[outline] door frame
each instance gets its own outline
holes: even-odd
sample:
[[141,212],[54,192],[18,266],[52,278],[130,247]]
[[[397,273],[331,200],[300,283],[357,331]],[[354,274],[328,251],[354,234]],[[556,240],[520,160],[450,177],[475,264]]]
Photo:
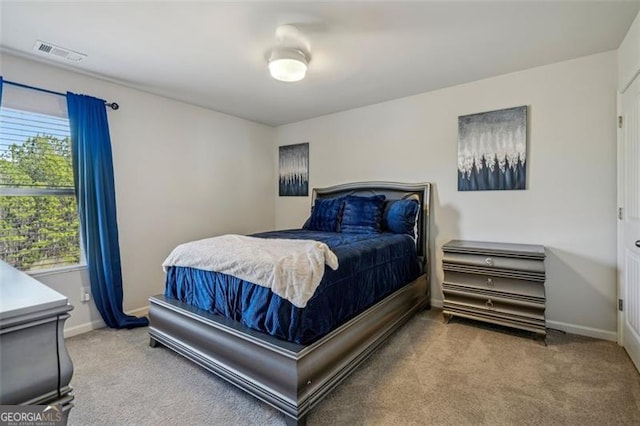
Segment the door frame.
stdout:
[[[624,289],[622,278],[624,263],[624,258],[623,221],[618,216],[619,209],[623,208],[625,191],[624,184],[624,175],[623,158],[624,150],[623,129],[619,128],[618,123],[618,117],[623,115],[622,108],[622,92],[616,91],[617,96],[616,121],[615,125],[617,137],[617,206],[615,214],[616,215],[617,243],[617,296],[615,309],[617,313],[617,343],[622,347],[624,343],[624,312],[618,309],[618,299],[624,299]],[[623,209],[623,215],[625,214]]]

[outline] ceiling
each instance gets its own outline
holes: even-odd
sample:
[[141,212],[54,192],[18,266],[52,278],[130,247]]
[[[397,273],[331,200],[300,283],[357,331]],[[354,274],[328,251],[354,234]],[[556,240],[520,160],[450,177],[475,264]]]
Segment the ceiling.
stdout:
[[[640,7],[640,2],[593,1],[495,2],[266,2],[165,2],[133,1],[39,2],[2,0],[0,4],[0,45],[5,52],[31,55],[34,59],[49,61],[31,50],[38,39],[87,54],[87,59],[73,67],[153,93],[274,126],[546,64],[618,48]],[[303,34],[312,53],[307,78],[296,84],[274,81],[268,74],[267,58],[271,48],[275,46],[275,27],[281,24],[295,24]]]

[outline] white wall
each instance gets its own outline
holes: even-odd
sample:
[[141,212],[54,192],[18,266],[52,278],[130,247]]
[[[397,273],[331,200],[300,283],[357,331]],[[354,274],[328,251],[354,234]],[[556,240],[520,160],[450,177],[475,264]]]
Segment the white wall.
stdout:
[[[143,313],[149,296],[163,292],[164,278],[160,263],[178,243],[225,233],[247,233],[272,229],[275,223],[273,190],[274,170],[272,166],[274,128],[150,94],[77,73],[4,54],[0,58],[0,73],[5,79],[58,91],[83,93],[119,103],[121,109],[108,112],[113,151],[117,206],[124,287],[124,310]],[[86,304],[79,301],[81,285],[89,286],[86,269],[54,274],[36,274],[37,279],[66,295],[75,307],[66,329],[68,335],[102,325],[93,303]]]
[[[615,340],[616,322],[616,127],[616,52],[599,54],[303,121],[276,128],[277,145],[310,142],[310,186],[319,187],[352,181],[383,180],[412,182],[429,181],[435,183],[433,203],[435,254],[432,282],[434,306],[442,302],[441,245],[451,239],[461,239],[543,244],[547,247],[547,318],[549,327]],[[529,105],[528,189],[524,191],[457,192],[457,116],[521,105]],[[276,197],[276,228],[300,227],[309,213],[310,198]],[[274,164],[277,169],[277,153],[274,149]]]
[[[616,319],[615,306],[615,177],[616,53],[608,52],[291,124],[274,129],[87,76],[8,55],[0,55],[0,72],[5,78],[54,90],[89,94],[120,103],[121,110],[109,112],[114,158],[126,311],[142,312],[150,295],[162,292],[165,277],[159,265],[176,243],[227,232],[245,233],[276,228],[300,227],[308,214],[310,199],[302,197],[276,197],[277,146],[310,141],[310,178],[312,187],[361,180],[430,181],[435,183],[433,203],[435,250],[433,285],[434,306],[441,300],[441,244],[453,238],[544,244],[547,248],[547,314],[548,326],[615,340]],[[456,191],[457,116],[519,105],[530,106],[528,190],[522,191],[461,193]],[[84,270],[35,277],[69,297],[75,308],[66,328],[73,333],[101,324],[94,306],[79,302],[80,286],[89,284]]]

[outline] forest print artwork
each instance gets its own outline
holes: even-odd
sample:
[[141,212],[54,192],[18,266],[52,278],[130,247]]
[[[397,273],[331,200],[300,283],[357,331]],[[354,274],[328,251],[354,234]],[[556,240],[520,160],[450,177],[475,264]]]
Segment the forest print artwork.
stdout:
[[308,196],[309,168],[309,143],[303,143],[299,144],[282,146],[279,147],[279,196]]
[[459,117],[458,130],[458,191],[497,190],[517,190],[526,189],[526,166],[527,120],[527,106],[521,106],[512,108],[469,115]]

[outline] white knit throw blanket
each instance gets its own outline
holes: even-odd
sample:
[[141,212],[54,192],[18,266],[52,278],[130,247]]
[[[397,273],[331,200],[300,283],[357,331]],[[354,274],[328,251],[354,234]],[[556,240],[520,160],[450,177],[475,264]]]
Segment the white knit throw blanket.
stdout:
[[239,235],[224,235],[183,244],[176,247],[162,264],[164,270],[171,266],[188,267],[223,273],[262,286],[270,288],[277,295],[289,301],[297,307],[304,308],[318,286],[324,274],[325,263],[335,271],[338,267],[338,260],[336,256],[325,243],[311,240],[274,239],[259,238]]

